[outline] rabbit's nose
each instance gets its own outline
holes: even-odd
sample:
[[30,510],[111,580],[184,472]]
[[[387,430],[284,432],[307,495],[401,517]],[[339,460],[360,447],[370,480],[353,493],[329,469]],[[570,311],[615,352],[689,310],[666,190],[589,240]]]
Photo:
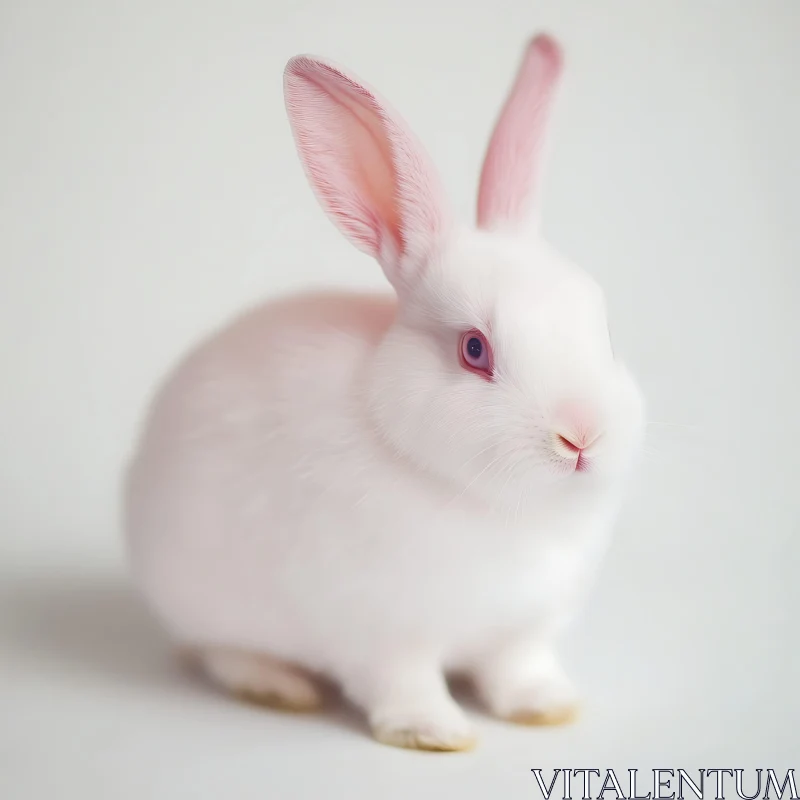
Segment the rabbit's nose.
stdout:
[[561,404],[551,421],[551,425],[557,449],[561,452],[576,454],[589,448],[598,439],[602,432],[602,427],[599,423],[598,410],[590,402],[579,402],[574,401]]
[[599,433],[589,431],[575,432],[557,432],[556,436],[560,445],[572,453],[579,453],[587,449],[600,437]]
[[568,450],[575,453],[579,453],[584,449],[584,445],[579,437],[574,436],[570,437],[560,433],[556,434],[560,444]]
[[586,471],[590,466],[590,461],[587,457],[586,451],[598,439],[600,434],[585,431],[579,432],[570,431],[566,433],[554,432],[555,448],[556,452],[566,458],[575,462],[575,471],[580,472]]
[[588,466],[591,446],[600,438],[600,433],[591,431],[562,430],[554,432],[553,436],[555,452],[566,459],[575,461],[575,467],[577,471],[584,471]]

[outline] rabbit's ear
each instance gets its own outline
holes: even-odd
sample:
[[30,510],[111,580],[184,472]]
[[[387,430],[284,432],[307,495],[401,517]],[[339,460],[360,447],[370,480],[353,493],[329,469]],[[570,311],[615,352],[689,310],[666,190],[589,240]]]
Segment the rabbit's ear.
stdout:
[[447,224],[443,196],[438,178],[424,150],[399,117],[369,88],[336,66],[313,57],[297,56],[288,61],[284,76],[284,88],[287,111],[298,150],[309,180],[322,206],[338,227],[355,246],[377,259],[391,282],[397,287],[409,282],[443,242]]
[[559,44],[548,35],[540,34],[529,43],[513,86],[494,129],[482,168],[478,201],[478,227],[489,230],[505,229],[515,231],[536,228],[536,204],[542,169],[541,163],[548,118],[557,85],[562,69],[562,54]]

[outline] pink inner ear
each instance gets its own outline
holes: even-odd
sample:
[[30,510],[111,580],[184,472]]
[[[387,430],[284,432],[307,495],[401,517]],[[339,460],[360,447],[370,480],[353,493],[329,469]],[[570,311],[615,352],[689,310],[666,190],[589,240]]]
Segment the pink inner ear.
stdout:
[[530,222],[534,211],[535,195],[541,172],[540,160],[544,143],[546,125],[562,66],[561,48],[554,39],[546,35],[539,35],[530,42],[512,88],[493,132],[484,162],[480,182],[478,204],[478,226],[485,229],[518,228]]
[[298,149],[310,182],[323,206],[338,227],[360,249],[378,259],[391,281],[398,281],[400,261],[407,255],[425,257],[442,232],[442,196],[425,154],[399,118],[373,92],[337,67],[314,58],[301,56],[291,59],[285,72],[285,93],[288,112]]
[[394,194],[396,179],[391,147],[381,126],[377,103],[370,93],[327,64],[300,58],[295,60],[287,77],[287,103],[296,134],[298,146],[310,180],[324,206],[336,223],[359,247],[375,257],[380,253],[383,237],[388,234],[395,249],[400,252],[402,239]]

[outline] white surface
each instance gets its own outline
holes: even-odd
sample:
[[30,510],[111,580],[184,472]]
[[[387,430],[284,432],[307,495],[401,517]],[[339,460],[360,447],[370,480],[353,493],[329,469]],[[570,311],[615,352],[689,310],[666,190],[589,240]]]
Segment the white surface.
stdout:
[[[0,798],[350,797],[539,796],[531,767],[798,767],[798,638],[800,507],[797,496],[800,215],[800,48],[800,3],[488,2],[363,2],[22,2],[0,6],[0,679]],[[159,634],[126,588],[116,514],[119,470],[154,382],[193,339],[261,296],[313,283],[381,286],[379,269],[352,249],[323,217],[302,177],[282,108],[281,71],[288,56],[306,50],[339,59],[379,88],[410,121],[440,166],[457,209],[471,215],[481,152],[527,33],[547,27],[565,43],[568,69],[558,111],[543,223],[552,241],[598,275],[608,292],[615,342],[637,373],[649,400],[652,426],[648,458],[620,523],[618,536],[593,603],[567,643],[566,660],[589,699],[583,719],[571,729],[531,731],[480,719],[481,747],[471,755],[435,756],[390,750],[369,741],[359,720],[337,712],[319,719],[284,717],[230,703],[177,673]]]

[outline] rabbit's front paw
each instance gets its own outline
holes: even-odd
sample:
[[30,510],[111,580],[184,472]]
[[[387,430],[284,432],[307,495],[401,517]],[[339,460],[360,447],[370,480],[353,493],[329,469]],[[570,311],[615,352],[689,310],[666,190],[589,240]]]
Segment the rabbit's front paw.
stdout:
[[437,660],[428,654],[409,651],[381,663],[363,664],[354,671],[343,676],[342,685],[348,697],[366,712],[374,738],[385,744],[405,748],[436,751],[458,751],[471,749],[477,741],[467,717],[451,696]]
[[370,716],[372,731],[376,739],[384,744],[406,748],[437,751],[460,751],[472,749],[475,745],[476,739],[470,724],[462,710],[453,702],[426,706],[390,707],[374,711]]
[[552,651],[532,647],[512,650],[501,654],[486,665],[477,677],[478,687],[486,705],[495,716],[518,724],[535,725],[557,725],[572,722],[577,716],[579,707],[578,696],[574,686],[561,669]]
[[571,683],[562,676],[533,676],[530,681],[508,686],[495,700],[492,710],[496,715],[511,722],[527,725],[558,725],[570,723],[576,719],[579,710],[578,697]]

